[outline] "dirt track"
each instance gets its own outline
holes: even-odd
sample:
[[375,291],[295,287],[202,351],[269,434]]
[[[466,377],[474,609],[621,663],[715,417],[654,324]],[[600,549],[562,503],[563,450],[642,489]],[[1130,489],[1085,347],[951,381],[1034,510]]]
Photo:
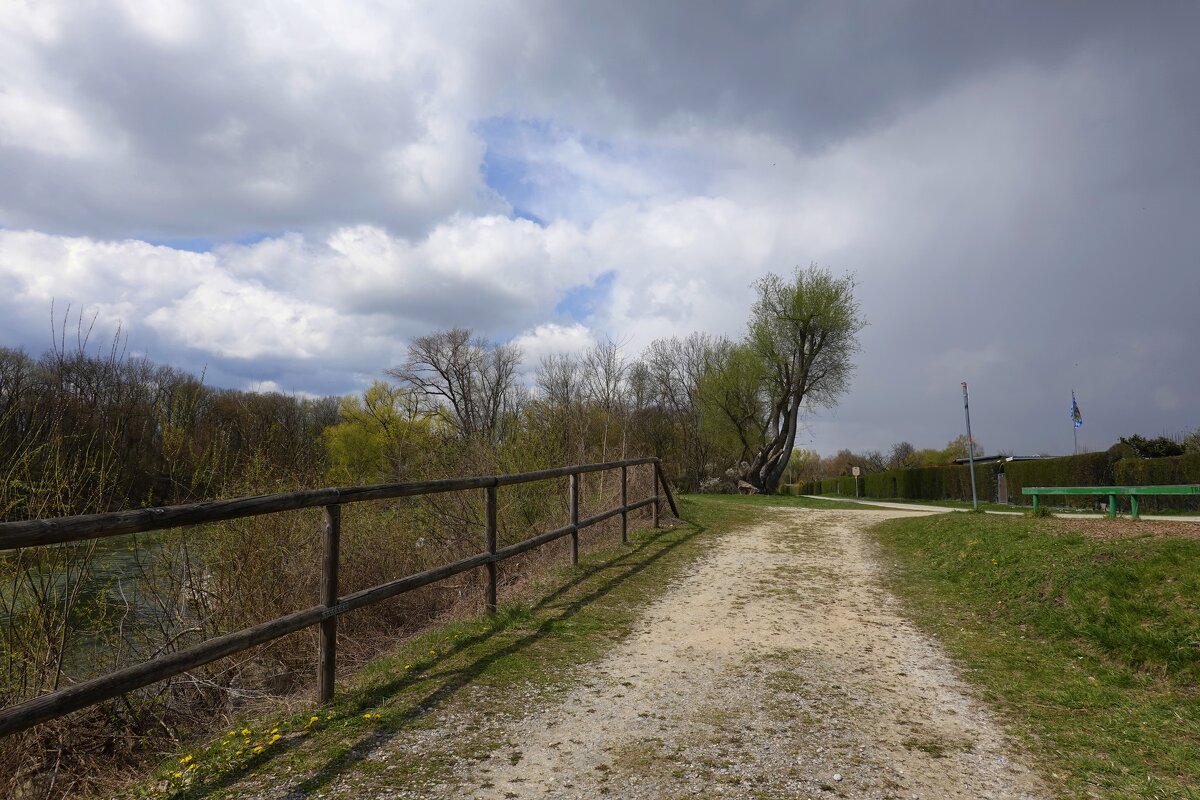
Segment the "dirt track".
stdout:
[[648,609],[638,630],[597,666],[593,683],[577,687],[560,705],[532,712],[504,737],[510,743],[476,766],[459,796],[481,798],[668,798],[697,797],[1028,798],[1049,796],[984,707],[971,697],[936,644],[901,616],[896,600],[883,588],[865,527],[896,512],[779,510],[766,523],[729,534],[667,595]]

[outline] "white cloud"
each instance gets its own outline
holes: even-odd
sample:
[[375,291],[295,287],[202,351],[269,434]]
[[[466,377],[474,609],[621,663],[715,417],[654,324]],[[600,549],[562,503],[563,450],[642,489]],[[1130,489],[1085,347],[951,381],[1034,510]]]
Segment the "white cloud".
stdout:
[[546,323],[537,326],[513,338],[512,343],[520,347],[524,357],[523,365],[526,371],[531,371],[548,355],[564,353],[578,354],[596,345],[596,337],[594,332],[583,324],[577,323],[566,325],[554,323]]
[[[1181,398],[1200,392],[1194,371],[1177,376],[1159,350],[1127,347],[1154,319],[1166,342],[1196,341],[1198,162],[1194,157],[1194,107],[1180,101],[1195,82],[1195,11],[1148,15],[1112,6],[1085,16],[1043,4],[1000,10],[914,6],[862,16],[836,5],[708,15],[668,4],[430,6],[424,3],[103,1],[0,5],[0,334],[38,350],[49,303],[89,308],[158,360],[222,371],[227,384],[345,392],[401,359],[409,337],[455,324],[519,342],[534,356],[611,336],[635,352],[654,338],[700,330],[739,336],[757,277],[813,262],[857,273],[869,327],[854,390],[818,446],[884,447],[883,436],[939,445],[959,410],[954,392],[964,365],[1009,399],[1010,448],[1036,451],[1061,414],[1060,362],[1086,363],[1111,418],[1132,427],[1155,405],[1163,421],[1145,429],[1195,426],[1146,387],[1168,386]],[[175,237],[215,240],[213,252],[196,254],[148,243]],[[569,318],[571,292],[598,293],[582,320]],[[1137,388],[1107,356],[1126,352],[1139,365]],[[510,202],[549,224],[511,218]],[[949,381],[948,411],[930,402]]]

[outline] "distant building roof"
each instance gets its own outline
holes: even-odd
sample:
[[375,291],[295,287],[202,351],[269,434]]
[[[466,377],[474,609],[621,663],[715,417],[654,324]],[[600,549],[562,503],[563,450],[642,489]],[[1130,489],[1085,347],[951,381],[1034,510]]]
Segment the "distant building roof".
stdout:
[[[973,458],[975,463],[991,463],[1032,460],[1039,460],[1048,458],[1048,456],[1033,455],[1027,456],[1005,455],[995,455],[991,456],[981,456]],[[965,465],[969,463],[970,459],[966,458],[954,459],[954,464]]]

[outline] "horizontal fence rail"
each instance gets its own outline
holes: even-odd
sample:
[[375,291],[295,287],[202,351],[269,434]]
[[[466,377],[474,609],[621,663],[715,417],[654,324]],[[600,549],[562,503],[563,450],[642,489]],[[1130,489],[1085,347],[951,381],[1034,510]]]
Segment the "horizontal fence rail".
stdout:
[[[0,523],[0,551],[71,542],[195,525],[323,506],[325,512],[320,597],[321,604],[203,642],[0,710],[0,736],[18,732],[312,626],[320,625],[318,699],[326,703],[334,693],[337,616],[482,566],[487,568],[486,608],[496,611],[497,563],[570,535],[572,563],[578,562],[578,535],[581,530],[620,515],[622,543],[627,541],[628,513],[650,505],[655,527],[659,526],[659,501],[664,494],[674,516],[679,513],[657,458],[645,457],[506,475],[322,489],[157,508],[41,520]],[[341,504],[460,491],[473,489],[485,490],[486,548],[482,553],[340,597],[337,589],[341,531]],[[557,478],[570,477],[570,524],[503,547],[497,547],[497,488],[504,486]],[[620,468],[621,472],[621,506],[579,519],[579,475]],[[653,494],[630,504],[627,499],[628,467],[654,465]]]

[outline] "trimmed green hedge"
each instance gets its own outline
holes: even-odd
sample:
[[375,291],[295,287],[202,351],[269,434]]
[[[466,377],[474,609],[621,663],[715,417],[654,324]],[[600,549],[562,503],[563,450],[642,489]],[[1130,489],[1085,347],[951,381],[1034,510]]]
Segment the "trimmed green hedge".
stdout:
[[[976,466],[977,493],[980,501],[996,501],[997,478],[1001,473],[1006,476],[1009,502],[1018,505],[1031,505],[1032,498],[1021,493],[1023,487],[1200,484],[1200,452],[1181,456],[1147,459],[1132,457],[1119,458],[1121,450],[1048,459],[985,464]],[[859,490],[862,497],[877,499],[931,500],[971,500],[971,491],[968,467],[955,465],[892,470],[861,476]],[[797,493],[808,494],[854,496],[855,488],[852,476],[808,482],[796,486]],[[1164,509],[1200,510],[1200,498],[1185,497],[1173,498],[1145,497],[1141,507],[1147,512]],[[1058,496],[1049,501],[1053,505],[1093,507],[1103,498],[1083,496]],[[1121,499],[1122,507],[1127,510],[1129,500]]]
[[[969,467],[954,465],[891,470],[864,476],[865,496],[884,499],[935,500],[970,500],[972,496]],[[976,492],[981,501],[994,501],[996,494],[996,479],[1001,469],[995,464],[983,464],[975,467]]]
[[815,480],[800,484],[800,493],[818,495],[837,495],[854,497],[855,493],[854,477],[843,477],[841,478]]
[[[1193,452],[1179,456],[1152,458],[1123,458],[1113,465],[1114,485],[1165,485],[1200,484],[1200,453]],[[1142,509],[1147,512],[1170,509],[1200,510],[1200,497],[1161,497],[1147,496],[1139,499]]]
[[[1112,456],[1104,452],[1040,460],[1006,462],[1005,469],[1010,504],[1032,505],[1032,497],[1021,494],[1024,487],[1032,487],[1108,486],[1114,484]],[[1093,507],[1098,502],[1097,498],[1085,496],[1059,496],[1050,501],[1054,505],[1064,505],[1072,507]]]
[[[860,497],[878,499],[942,500],[946,499],[971,500],[970,477],[968,467],[955,465],[893,470],[863,475],[859,480]],[[855,484],[853,476],[799,483],[799,492],[803,494],[837,495],[855,497]],[[984,501],[995,500],[997,475],[1001,472],[999,465],[988,464],[975,467],[978,498]]]

